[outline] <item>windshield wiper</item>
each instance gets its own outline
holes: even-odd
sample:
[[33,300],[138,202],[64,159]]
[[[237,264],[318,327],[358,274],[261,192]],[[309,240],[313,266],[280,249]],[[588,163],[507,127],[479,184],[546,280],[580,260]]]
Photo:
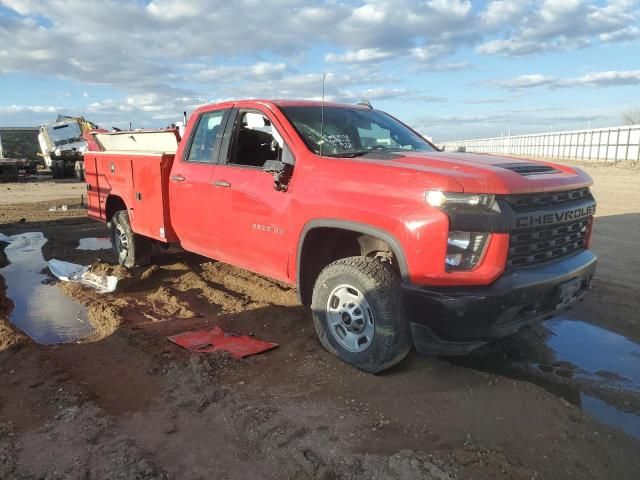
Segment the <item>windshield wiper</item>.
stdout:
[[354,151],[344,152],[332,154],[325,154],[324,156],[330,157],[349,158],[353,158],[365,155],[373,152],[375,150],[362,150],[358,151]]

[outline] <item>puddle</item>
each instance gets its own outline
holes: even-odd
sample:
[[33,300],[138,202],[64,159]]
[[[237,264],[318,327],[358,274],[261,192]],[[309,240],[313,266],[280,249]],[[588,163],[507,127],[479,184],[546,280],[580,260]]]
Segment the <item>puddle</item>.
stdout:
[[640,346],[625,337],[599,327],[578,320],[560,319],[546,322],[545,326],[551,331],[552,335],[546,344],[556,353],[558,360],[567,362],[579,368],[575,374],[593,380],[636,391],[640,391]]
[[535,337],[539,332],[528,332],[491,345],[476,354],[467,357],[447,358],[451,363],[534,383],[555,395],[559,396],[580,407],[583,411],[601,422],[619,429],[640,439],[640,411],[630,412],[624,411],[594,395],[599,392],[609,399],[615,398],[628,404],[623,400],[635,397],[640,393],[640,345],[623,336],[565,315],[542,323],[547,334]]
[[595,397],[582,394],[580,406],[583,410],[601,422],[608,425],[619,429],[636,438],[640,439],[640,416],[632,413],[624,412],[605,402]]
[[110,238],[106,237],[100,237],[102,238],[94,237],[87,238],[81,238],[79,241],[79,245],[76,250],[107,250],[112,248],[112,244]]
[[47,240],[40,232],[16,235],[10,237],[12,241],[4,250],[9,264],[0,270],[7,286],[7,296],[14,302],[14,308],[9,318],[12,323],[38,343],[49,344],[76,342],[86,337],[94,331],[87,318],[87,312],[85,307],[63,294],[57,285],[48,284],[49,277],[45,274],[41,273],[47,266],[41,251]]

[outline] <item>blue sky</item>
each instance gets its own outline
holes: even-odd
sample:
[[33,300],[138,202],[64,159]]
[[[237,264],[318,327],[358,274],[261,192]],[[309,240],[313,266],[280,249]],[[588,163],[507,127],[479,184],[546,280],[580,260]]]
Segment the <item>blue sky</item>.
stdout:
[[323,73],[327,73],[327,98],[350,103],[364,98],[438,140],[541,131],[619,125],[622,111],[640,106],[640,0],[501,0],[485,1],[443,0],[362,0],[358,1],[260,0],[217,1],[201,0],[105,0],[97,3],[80,0],[0,0],[0,126],[32,126],[55,118],[56,114],[82,115],[102,126],[160,127],[180,119],[182,111],[222,99],[255,97],[272,98],[319,98]]

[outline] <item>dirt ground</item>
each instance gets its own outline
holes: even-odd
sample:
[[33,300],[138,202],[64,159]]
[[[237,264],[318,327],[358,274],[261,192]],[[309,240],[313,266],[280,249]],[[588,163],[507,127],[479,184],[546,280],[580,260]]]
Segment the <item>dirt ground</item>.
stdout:
[[[86,219],[81,200],[83,185],[75,183],[0,184],[0,234],[40,231],[49,239],[43,249],[44,257],[95,265],[94,269],[121,277],[116,293],[100,295],[77,285],[57,284],[66,294],[88,307],[89,318],[97,331],[88,342],[50,346],[36,344],[9,324],[12,308],[0,276],[0,479],[169,479],[245,479],[249,478],[334,479],[640,479],[640,441],[587,415],[567,397],[505,372],[488,371],[468,360],[462,363],[411,353],[406,361],[379,376],[364,374],[339,362],[318,345],[308,311],[298,304],[294,289],[242,270],[183,252],[155,252],[152,266],[127,271],[113,265],[115,259],[109,250],[77,251],[79,238],[108,236],[105,226]],[[640,232],[640,171],[618,167],[582,165],[595,179],[594,193],[599,201],[593,246],[601,261],[591,293],[572,315],[640,342],[640,256],[634,251]],[[237,361],[223,354],[194,355],[166,341],[167,335],[214,325],[281,344],[276,350]],[[622,402],[627,412],[640,414],[640,399],[629,393]],[[534,329],[519,335],[519,342],[545,335]],[[48,209],[67,204],[67,211]],[[0,268],[7,262],[0,252]]]

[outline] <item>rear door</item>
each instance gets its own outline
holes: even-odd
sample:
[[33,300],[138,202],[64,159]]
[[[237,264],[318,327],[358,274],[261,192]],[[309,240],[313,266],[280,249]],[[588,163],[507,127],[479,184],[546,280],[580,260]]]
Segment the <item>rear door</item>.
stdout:
[[268,112],[252,108],[248,109],[234,109],[228,125],[221,151],[221,163],[215,168],[212,182],[216,190],[211,203],[223,208],[223,221],[217,225],[220,232],[221,260],[281,280],[288,280],[288,243],[286,239],[289,232],[290,217],[289,212],[290,193],[274,189],[274,176],[261,168],[267,160],[278,160],[285,156],[293,164],[293,156],[278,126]]
[[216,239],[219,232],[215,225],[220,222],[220,209],[212,197],[212,177],[218,158],[221,141],[230,109],[219,109],[201,112],[191,132],[190,138],[186,139],[189,143],[179,152],[174,162],[169,178],[170,209],[171,223],[183,247],[191,251],[211,257],[217,257],[218,245]]

